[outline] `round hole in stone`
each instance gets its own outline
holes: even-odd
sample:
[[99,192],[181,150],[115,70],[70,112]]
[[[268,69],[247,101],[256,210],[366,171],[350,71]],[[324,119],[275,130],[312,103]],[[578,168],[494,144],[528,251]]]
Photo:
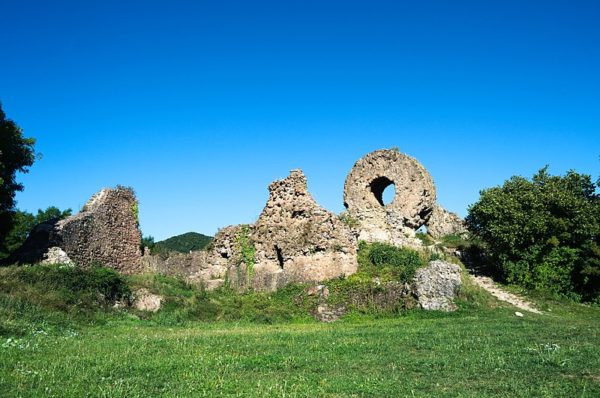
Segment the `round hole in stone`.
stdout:
[[379,177],[372,181],[370,185],[371,191],[381,206],[385,206],[391,203],[396,195],[394,182],[386,177]]

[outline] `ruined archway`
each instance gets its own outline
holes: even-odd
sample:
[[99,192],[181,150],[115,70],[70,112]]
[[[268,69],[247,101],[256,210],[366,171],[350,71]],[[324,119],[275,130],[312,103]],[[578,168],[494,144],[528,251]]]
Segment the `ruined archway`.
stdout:
[[[435,188],[431,176],[423,166],[413,158],[394,150],[379,150],[369,154],[357,161],[346,179],[344,194],[344,202],[349,214],[359,222],[360,239],[368,241],[387,241],[393,243],[406,243],[406,236],[414,236],[414,231],[424,225],[429,218],[433,210],[436,198]],[[391,185],[395,186],[395,195],[393,200],[386,204],[383,197],[384,191]]]

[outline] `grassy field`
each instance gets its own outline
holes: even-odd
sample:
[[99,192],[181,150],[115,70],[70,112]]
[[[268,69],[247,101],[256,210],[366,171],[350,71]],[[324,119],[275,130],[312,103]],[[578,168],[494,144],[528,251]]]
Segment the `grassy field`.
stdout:
[[374,396],[480,397],[491,396],[520,397],[600,397],[600,310],[573,304],[549,303],[547,315],[527,315],[523,318],[516,317],[510,308],[481,309],[465,308],[453,314],[410,312],[402,316],[376,319],[365,316],[351,316],[335,324],[319,324],[311,322],[262,325],[243,323],[192,323],[185,326],[169,327],[125,317],[96,326],[91,325],[75,328],[38,325],[21,338],[3,338],[0,342],[0,396],[94,397],[205,396],[284,397],[307,396]]
[[[404,250],[373,246],[360,249],[359,256],[360,271],[351,277],[327,282],[330,292],[328,303],[345,305],[348,313],[334,324],[318,324],[310,314],[318,304],[317,296],[307,296],[305,285],[292,285],[271,294],[251,291],[241,294],[227,288],[209,292],[176,278],[152,274],[125,277],[101,266],[87,269],[43,265],[0,268],[0,397],[200,397],[204,396],[279,397],[600,397],[600,308],[535,296],[543,315],[526,314],[522,318],[515,315],[515,309],[498,302],[465,277],[457,299],[459,311],[449,314],[415,310],[414,299],[392,296],[372,278],[391,281],[407,279],[423,259]],[[131,298],[131,292],[141,288],[160,294],[165,300],[160,311],[152,314],[125,307],[114,308],[115,303]]]

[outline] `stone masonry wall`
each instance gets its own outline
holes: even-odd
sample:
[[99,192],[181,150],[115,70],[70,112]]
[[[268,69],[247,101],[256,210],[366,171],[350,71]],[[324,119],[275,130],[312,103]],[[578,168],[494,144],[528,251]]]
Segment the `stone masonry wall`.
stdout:
[[[397,149],[373,151],[356,162],[346,180],[344,190],[344,204],[347,209],[348,216],[357,221],[360,240],[386,242],[400,246],[421,246],[420,241],[415,238],[415,231],[426,223],[433,211],[436,198],[436,190],[431,176],[423,166],[413,158],[401,153]],[[388,204],[384,204],[383,197],[384,190],[393,183],[396,193],[394,199]]]
[[357,241],[351,230],[334,214],[319,206],[308,191],[306,178],[301,170],[292,170],[288,178],[273,182],[269,188],[270,196],[264,209],[252,229],[251,239],[256,248],[256,284],[272,289],[291,282],[320,281],[354,273],[357,267]]
[[448,211],[436,204],[432,214],[426,225],[428,232],[433,238],[438,239],[448,235],[462,235],[467,233],[466,223],[456,214]]
[[89,267],[97,263],[127,274],[136,273],[142,270],[140,245],[141,235],[138,227],[137,212],[137,201],[134,193],[131,189],[119,187],[115,189],[104,189],[92,196],[79,213],[63,220],[53,220],[36,226],[22,247],[9,258],[9,263],[34,263],[42,261],[47,257],[47,253],[54,247],[58,247],[64,251],[73,262],[82,267]]

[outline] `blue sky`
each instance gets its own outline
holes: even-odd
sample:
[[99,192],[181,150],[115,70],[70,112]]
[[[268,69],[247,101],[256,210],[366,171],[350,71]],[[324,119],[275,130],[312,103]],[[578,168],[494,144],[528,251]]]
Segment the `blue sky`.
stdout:
[[419,159],[437,182],[439,203],[463,216],[482,188],[497,185],[514,174],[529,176],[548,163],[553,174],[572,169],[598,177],[600,165],[600,3],[592,1],[454,1],[362,1],[242,2],[162,1],[42,2],[0,0],[0,48],[0,100],[6,113],[34,138],[43,157],[20,179],[27,189],[17,196],[19,208],[31,211],[53,205],[78,210],[97,189],[118,184],[133,186],[139,196],[142,231],[160,239],[191,230],[211,234],[221,226],[254,221],[267,200],[267,185],[297,167],[306,171],[310,190],[319,203],[336,213],[343,210],[343,181],[356,160],[374,149],[395,147]]

